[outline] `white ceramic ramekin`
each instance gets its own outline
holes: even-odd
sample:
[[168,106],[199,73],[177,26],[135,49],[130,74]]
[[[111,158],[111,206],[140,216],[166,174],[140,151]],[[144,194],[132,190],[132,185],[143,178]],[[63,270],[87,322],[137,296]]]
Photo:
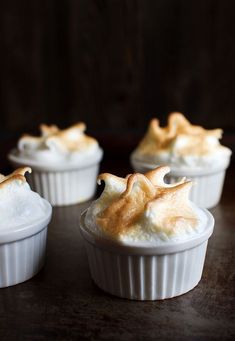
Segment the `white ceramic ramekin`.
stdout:
[[45,217],[28,225],[22,225],[13,230],[4,229],[4,231],[0,231],[0,288],[11,286],[25,281],[31,278],[38,273],[44,264],[46,247],[47,231],[47,226],[51,219],[52,209],[50,204],[45,200],[46,211]]
[[[182,177],[186,177],[188,180],[192,180],[194,184],[190,192],[190,198],[197,206],[205,208],[211,208],[215,206],[219,203],[221,196],[223,188],[224,180],[227,167],[228,168],[230,160],[230,156],[225,160],[223,160],[223,165],[220,167],[204,169],[197,169],[181,168],[172,167],[170,164],[171,169],[170,173],[166,177],[166,182],[170,183],[174,183],[179,181]],[[131,157],[131,164],[133,168],[136,172],[144,173],[150,170],[155,168],[161,164],[152,164],[141,161]]]
[[98,149],[96,156],[89,160],[87,160],[81,164],[69,164],[49,165],[51,164],[40,165],[35,161],[31,161],[18,157],[15,149],[8,155],[8,157],[14,167],[17,168],[22,165],[26,165],[32,168],[33,172],[31,174],[27,174],[27,179],[32,189],[37,192],[54,206],[63,206],[75,204],[91,199],[94,196],[96,188],[96,182],[99,169],[99,164],[102,158],[103,153],[102,149]]
[[80,222],[80,229],[85,242],[85,246],[87,252],[91,276],[94,281],[100,288],[109,293],[120,297],[137,300],[157,300],[171,298],[185,293],[194,288],[201,279],[207,246],[207,242],[213,231],[214,221],[213,217],[207,210],[203,210],[207,218],[205,231],[191,238],[186,241],[166,243],[153,247],[127,245],[119,244],[96,235],[89,230],[85,225],[84,220],[85,212],[82,214]]

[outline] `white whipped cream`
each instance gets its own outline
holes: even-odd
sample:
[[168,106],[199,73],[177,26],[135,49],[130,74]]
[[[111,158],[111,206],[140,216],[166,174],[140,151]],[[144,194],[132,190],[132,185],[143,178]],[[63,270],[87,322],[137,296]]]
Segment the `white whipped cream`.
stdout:
[[[31,190],[27,182],[18,179],[10,178],[5,184],[3,176],[1,174],[0,183],[0,231],[10,231],[18,229],[25,224],[29,225],[39,220],[44,218],[48,213],[48,203],[36,193]],[[13,172],[16,173],[17,171]]]
[[[193,204],[188,198],[190,183],[182,182],[172,185],[168,185],[163,182],[164,175],[169,172],[169,167],[159,167],[159,168],[144,175],[138,175],[131,187],[129,183],[131,180],[116,177],[108,174],[99,178],[105,181],[105,188],[100,198],[93,202],[87,211],[85,218],[85,223],[87,227],[97,235],[113,239],[126,244],[152,245],[164,243],[171,241],[180,241],[188,239],[201,232],[205,229],[207,218],[204,212]],[[118,233],[112,227],[126,222],[130,215],[134,212],[137,207],[138,211],[127,228]],[[100,219],[107,210],[111,210],[104,216],[106,220]],[[128,199],[122,205],[123,195]],[[121,208],[119,211],[114,208],[115,205]],[[124,193],[129,192],[127,197]],[[104,220],[105,225],[101,225]],[[115,223],[115,214],[117,217]],[[133,205],[129,202],[133,201]],[[150,173],[155,175],[149,175]]]

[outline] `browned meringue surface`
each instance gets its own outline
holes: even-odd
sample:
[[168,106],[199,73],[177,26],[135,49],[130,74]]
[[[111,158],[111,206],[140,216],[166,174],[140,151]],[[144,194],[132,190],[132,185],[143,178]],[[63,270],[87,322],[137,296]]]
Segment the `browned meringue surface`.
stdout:
[[10,184],[16,181],[21,183],[25,183],[26,182],[25,173],[27,172],[31,173],[31,168],[29,167],[23,167],[17,169],[10,174],[6,176],[5,176],[2,174],[0,174],[0,189],[1,189]]
[[222,129],[207,130],[200,126],[193,125],[185,118],[183,114],[179,113],[171,113],[168,119],[168,123],[166,127],[160,127],[158,119],[152,119],[150,123],[149,128],[145,136],[138,147],[138,151],[144,154],[149,153],[164,151],[169,149],[177,137],[187,138],[187,144],[177,149],[178,154],[181,155],[193,154],[202,155],[209,153],[214,147],[208,141],[208,137],[212,137],[216,139],[220,139],[222,135]]
[[222,130],[220,129],[207,130],[200,126],[193,125],[180,113],[174,112],[169,115],[168,120],[168,124],[164,127],[160,127],[159,121],[156,118],[151,120],[147,131],[144,137],[131,155],[131,159],[150,164],[159,165],[169,164],[173,168],[210,168],[227,167],[231,153],[230,149],[220,144],[219,140],[222,135]]
[[126,240],[148,240],[157,238],[164,239],[173,236],[190,233],[196,229],[198,224],[198,215],[189,199],[189,192],[193,182],[183,180],[177,184],[169,185],[164,183],[163,178],[170,171],[169,167],[159,167],[145,174],[131,174],[124,178],[120,178],[108,173],[101,174],[98,179],[105,181],[105,188],[99,199],[94,202],[88,210],[86,220],[86,224],[96,223],[98,229],[108,236],[113,239]]
[[77,151],[81,151],[85,149],[90,147],[90,145],[97,145],[97,141],[93,138],[88,136],[84,133],[86,129],[86,125],[83,123],[78,123],[66,129],[61,130],[55,125],[48,126],[44,124],[40,125],[41,136],[37,137],[29,135],[25,135],[20,138],[18,146],[20,150],[24,149],[25,147],[31,149],[46,146],[49,148],[51,147],[55,147],[62,150],[70,152]]

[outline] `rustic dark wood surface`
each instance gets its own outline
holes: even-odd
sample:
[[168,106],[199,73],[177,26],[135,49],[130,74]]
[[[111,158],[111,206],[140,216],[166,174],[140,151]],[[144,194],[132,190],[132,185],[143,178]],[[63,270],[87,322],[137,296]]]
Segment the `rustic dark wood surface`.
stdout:
[[[0,340],[7,340],[130,340],[183,339],[204,340],[214,339],[221,340],[235,339],[235,263],[234,259],[235,241],[235,207],[234,203],[235,181],[235,167],[231,166],[226,177],[225,187],[221,203],[215,208],[211,210],[216,220],[215,230],[209,242],[204,271],[201,282],[195,289],[183,296],[163,301],[147,302],[139,302],[113,297],[103,292],[95,286],[91,280],[85,251],[78,227],[78,219],[81,211],[85,209],[89,203],[67,207],[55,208],[52,221],[49,227],[46,264],[43,270],[32,279],[24,283],[4,289],[0,289]],[[101,167],[122,175],[130,170],[127,160],[106,163]]]

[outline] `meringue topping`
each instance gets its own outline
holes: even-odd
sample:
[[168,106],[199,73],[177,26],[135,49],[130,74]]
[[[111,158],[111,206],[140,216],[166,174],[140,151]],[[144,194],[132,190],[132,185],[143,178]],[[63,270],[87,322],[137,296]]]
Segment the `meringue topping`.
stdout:
[[1,231],[6,230],[12,230],[17,228],[23,224],[29,224],[39,219],[43,218],[48,210],[48,203],[36,193],[31,190],[26,180],[25,175],[26,171],[31,173],[31,170],[28,166],[23,168],[19,168],[9,175],[5,176],[0,173],[0,217],[1,215],[0,223],[0,227]]
[[199,224],[199,220],[193,205],[189,199],[189,192],[193,183],[184,179],[178,183],[174,184],[166,184],[163,179],[170,170],[168,166],[162,166],[144,174],[130,174],[125,178],[121,178],[108,173],[101,174],[98,178],[98,183],[102,180],[105,182],[105,188],[100,198],[95,201],[88,210],[85,219],[87,226],[95,226],[96,231],[100,231],[108,237],[114,239],[122,241],[144,241],[160,239],[167,239],[189,233],[196,230]]
[[[230,154],[231,153],[229,149],[220,145],[219,140],[222,136],[222,129],[207,130],[200,126],[193,125],[180,113],[171,113],[168,119],[168,123],[166,127],[160,127],[158,119],[151,119],[148,130],[146,134],[136,149],[133,154],[137,158],[142,159],[146,159],[146,161],[155,161],[153,156],[156,156],[156,161],[159,161],[158,156],[166,162],[177,163],[182,162],[199,164],[204,157],[203,164],[210,161],[207,157],[217,154],[220,159],[222,153]],[[197,158],[192,160],[192,157]]]
[[86,125],[83,123],[78,123],[66,129],[61,130],[55,125],[48,126],[44,124],[40,125],[41,135],[42,136],[36,137],[29,135],[25,135],[20,138],[18,145],[19,151],[30,150],[45,149],[58,150],[64,152],[76,152],[83,151],[90,148],[90,146],[97,146],[97,141],[93,138],[85,135]]

